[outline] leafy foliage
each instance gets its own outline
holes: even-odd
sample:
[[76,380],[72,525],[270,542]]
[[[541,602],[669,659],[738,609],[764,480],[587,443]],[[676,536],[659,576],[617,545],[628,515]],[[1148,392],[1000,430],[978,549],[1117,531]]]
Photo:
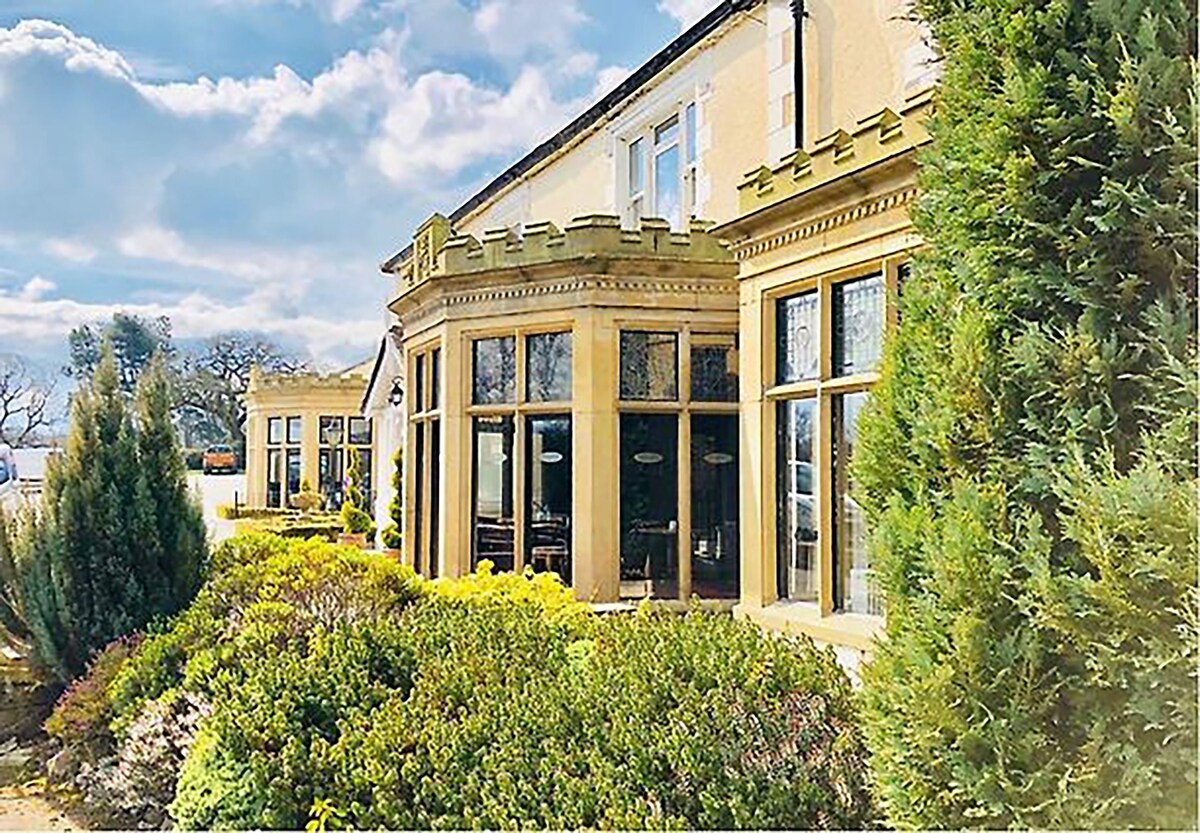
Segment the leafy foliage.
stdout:
[[169,400],[161,361],[152,362],[139,383],[136,400],[137,420],[133,419],[120,386],[113,351],[105,349],[91,385],[75,396],[66,453],[49,466],[40,511],[28,513],[21,521],[14,546],[12,596],[19,600],[21,618],[32,639],[39,662],[66,681],[83,670],[93,653],[117,637],[138,630],[157,617],[170,616],[189,603],[200,584],[207,554],[203,520],[187,489],[186,476],[169,418]]
[[403,451],[402,447],[397,449],[396,453],[393,459],[393,467],[391,483],[393,491],[393,496],[388,508],[390,523],[381,531],[381,542],[386,549],[400,550],[403,545],[403,531],[404,526],[403,507]]
[[115,742],[109,725],[115,715],[108,687],[141,641],[139,637],[121,637],[111,643],[93,659],[85,674],[73,681],[60,697],[52,713],[45,723],[46,732],[65,746],[83,752],[85,756],[95,759],[111,751]]
[[353,534],[365,534],[369,538],[373,538],[376,528],[374,521],[366,505],[363,484],[363,474],[358,451],[349,454],[350,460],[347,471],[345,498],[341,508],[341,516],[345,532]]
[[107,323],[103,321],[78,325],[70,332],[68,338],[70,362],[62,371],[86,385],[98,371],[107,350],[112,351],[119,387],[126,393],[133,393],[143,370],[147,368],[157,352],[168,355],[173,353],[171,323],[165,316],[150,319],[117,311]]
[[1197,813],[1196,378],[1196,145],[1194,5],[1177,0],[1140,2],[919,0],[918,6],[945,55],[945,74],[921,181],[923,195],[914,221],[930,245],[903,288],[900,326],[885,355],[883,377],[860,429],[855,475],[873,527],[873,554],[888,605],[888,636],[866,674],[865,716],[877,788],[890,822],[899,827],[1174,827],[1194,825]]

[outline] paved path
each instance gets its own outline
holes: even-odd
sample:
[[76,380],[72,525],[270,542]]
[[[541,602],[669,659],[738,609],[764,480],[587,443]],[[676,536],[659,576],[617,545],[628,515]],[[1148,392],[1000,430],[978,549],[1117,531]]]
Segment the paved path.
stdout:
[[242,503],[246,500],[245,474],[204,475],[199,473],[191,473],[188,478],[192,486],[200,495],[204,513],[204,518],[210,534],[210,542],[214,545],[234,534],[234,522],[221,519],[217,516],[217,508],[220,504],[233,503],[235,494]]
[[60,811],[39,795],[16,788],[0,789],[0,831],[71,831],[83,829],[75,825]]

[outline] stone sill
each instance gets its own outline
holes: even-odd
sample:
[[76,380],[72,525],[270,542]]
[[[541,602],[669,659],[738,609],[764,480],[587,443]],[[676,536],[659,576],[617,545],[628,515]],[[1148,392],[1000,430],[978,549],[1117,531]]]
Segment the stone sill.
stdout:
[[822,616],[817,605],[799,602],[779,601],[765,607],[751,607],[740,603],[734,609],[735,616],[748,619],[761,627],[784,633],[806,635],[819,642],[870,653],[878,637],[882,637],[884,626],[884,618],[858,614],[838,613]]

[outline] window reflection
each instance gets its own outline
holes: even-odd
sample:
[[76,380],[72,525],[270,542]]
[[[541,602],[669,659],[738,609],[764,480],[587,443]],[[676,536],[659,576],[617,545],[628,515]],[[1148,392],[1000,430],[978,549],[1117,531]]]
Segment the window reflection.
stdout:
[[833,399],[834,438],[834,478],[835,490],[834,513],[836,578],[838,607],[846,612],[883,615],[882,597],[878,591],[869,560],[867,545],[868,527],[865,512],[851,495],[853,482],[849,471],[856,444],[858,419],[869,398],[867,391],[837,396]]
[[721,415],[694,415],[691,419],[691,510],[693,591],[702,598],[737,598],[739,590],[738,463],[738,416],[734,414]]
[[473,404],[480,405],[514,403],[516,398],[515,337],[510,336],[499,338],[478,339],[473,342]]
[[572,457],[571,448],[571,420],[569,416],[529,417],[527,424],[525,465],[527,494],[525,514],[526,532],[526,561],[536,572],[556,572],[568,586],[571,582]]
[[881,275],[835,284],[833,296],[834,340],[834,362],[835,374],[840,376],[873,371],[877,366],[881,354],[884,328],[885,285]]
[[678,399],[678,337],[676,333],[665,332],[622,331],[620,337],[620,398],[629,401],[673,401]]
[[497,571],[511,571],[514,567],[513,435],[513,418],[509,416],[476,417],[473,422],[474,446],[473,552],[471,561],[474,568],[483,558],[492,561]]
[[692,336],[691,347],[691,400],[702,402],[736,402],[738,398],[738,356],[735,335],[711,335],[697,334]]
[[813,291],[780,300],[777,305],[777,383],[782,384],[815,378],[819,375],[819,308],[817,292]]
[[570,400],[572,395],[572,334],[568,332],[530,335],[526,341],[527,399],[531,402],[549,402]]
[[621,534],[621,596],[629,597],[677,598],[679,593],[678,574],[678,522],[677,440],[678,420],[677,415],[625,413],[620,416],[620,512]]
[[815,399],[781,401],[778,406],[777,445],[778,450],[777,471],[778,524],[777,531],[778,596],[782,598],[811,601],[817,599],[817,566],[819,557],[814,456],[816,425]]

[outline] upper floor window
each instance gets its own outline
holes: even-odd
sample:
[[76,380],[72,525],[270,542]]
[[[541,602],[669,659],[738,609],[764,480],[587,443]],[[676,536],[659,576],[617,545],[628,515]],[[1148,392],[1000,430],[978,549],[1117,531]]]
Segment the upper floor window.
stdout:
[[624,212],[629,223],[636,226],[644,217],[652,216],[668,220],[674,229],[682,230],[687,219],[694,216],[696,207],[697,131],[696,104],[688,103],[672,114],[651,124],[626,140],[627,201]]
[[833,363],[836,375],[842,376],[875,371],[883,348],[885,285],[881,274],[859,279],[836,284],[833,291],[834,349]]

